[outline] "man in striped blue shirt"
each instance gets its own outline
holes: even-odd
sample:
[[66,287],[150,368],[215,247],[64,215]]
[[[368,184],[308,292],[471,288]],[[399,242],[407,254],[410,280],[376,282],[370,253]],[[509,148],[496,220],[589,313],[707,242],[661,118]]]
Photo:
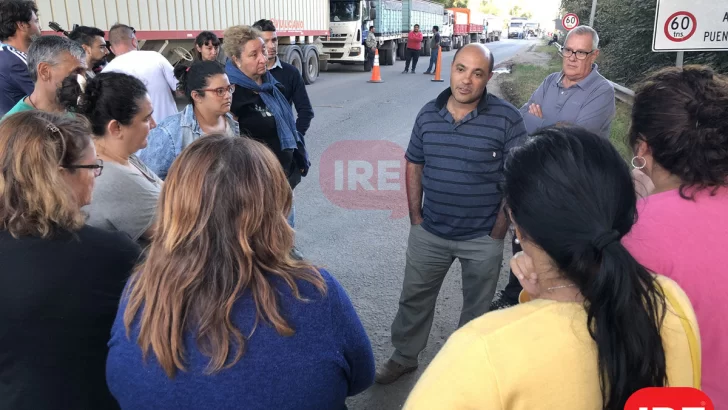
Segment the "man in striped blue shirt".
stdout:
[[406,180],[411,226],[406,257],[405,277],[397,315],[392,325],[392,341],[396,350],[390,359],[377,371],[376,382],[387,384],[418,368],[418,355],[426,346],[433,319],[436,300],[443,281],[454,260],[459,259],[462,267],[463,305],[459,326],[486,313],[494,296],[503,257],[503,241],[508,225],[501,206],[502,198],[497,186],[502,179],[503,161],[509,150],[521,144],[527,135],[522,116],[511,104],[487,92],[486,85],[492,76],[493,56],[483,44],[470,44],[458,50],[452,63],[450,86],[434,100],[426,104],[417,116],[406,155]]

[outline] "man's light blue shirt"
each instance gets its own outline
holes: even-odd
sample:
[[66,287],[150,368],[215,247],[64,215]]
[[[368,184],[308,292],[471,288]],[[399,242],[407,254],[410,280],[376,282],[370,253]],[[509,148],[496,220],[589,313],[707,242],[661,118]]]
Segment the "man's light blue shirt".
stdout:
[[[580,126],[602,137],[609,138],[611,126],[616,110],[614,89],[610,82],[598,72],[597,65],[593,64],[591,73],[578,83],[566,89],[562,84],[563,72],[554,73],[548,76],[533,94],[527,103],[520,109],[529,135],[533,134],[537,129],[559,123],[569,123]],[[529,113],[528,108],[533,103],[540,105],[542,110],[543,119]]]

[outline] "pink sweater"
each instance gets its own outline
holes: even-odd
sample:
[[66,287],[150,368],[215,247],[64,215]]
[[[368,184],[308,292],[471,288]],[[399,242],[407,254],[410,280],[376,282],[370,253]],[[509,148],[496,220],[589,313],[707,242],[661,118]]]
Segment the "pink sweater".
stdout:
[[421,31],[416,33],[413,31],[411,31],[408,36],[407,47],[408,49],[419,50],[421,49],[421,44],[423,40],[423,35]]
[[623,243],[636,259],[650,271],[672,278],[682,287],[692,302],[698,320],[702,349],[702,389],[712,400],[716,409],[728,409],[728,299],[728,188],[720,188],[714,197],[710,195],[710,190],[698,192],[693,202],[680,197],[678,189],[651,195],[637,202],[638,219],[631,232],[623,239]]

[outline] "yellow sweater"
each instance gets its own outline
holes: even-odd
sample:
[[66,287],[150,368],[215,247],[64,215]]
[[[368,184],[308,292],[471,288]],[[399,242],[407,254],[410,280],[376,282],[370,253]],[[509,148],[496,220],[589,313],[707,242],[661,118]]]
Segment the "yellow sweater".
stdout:
[[[406,402],[404,410],[433,409],[542,410],[602,410],[602,403],[598,375],[596,346],[586,327],[587,315],[581,304],[537,299],[508,309],[492,312],[474,320],[453,334],[422,376]],[[700,360],[700,342],[696,318],[687,296],[672,280],[659,276],[658,280],[668,297],[668,310],[662,332],[667,362],[668,382],[670,386],[686,386],[699,388]],[[675,312],[682,312],[686,320],[681,320]],[[676,301],[677,307],[671,304],[669,300]]]

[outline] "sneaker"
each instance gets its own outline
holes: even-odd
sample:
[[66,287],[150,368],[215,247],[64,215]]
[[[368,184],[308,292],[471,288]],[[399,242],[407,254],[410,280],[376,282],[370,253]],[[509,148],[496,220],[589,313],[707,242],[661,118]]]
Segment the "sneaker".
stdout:
[[406,69],[401,73],[405,74],[408,73],[408,70]]
[[294,246],[290,253],[290,255],[293,259],[298,260],[303,260],[304,258],[303,254]]
[[413,69],[411,73],[414,74],[415,74],[415,70]]
[[379,384],[390,384],[397,380],[404,375],[415,371],[418,367],[417,365],[409,367],[398,363],[390,359],[376,371],[375,382]]
[[427,71],[422,73],[425,75],[429,75],[434,74],[429,71]]
[[497,293],[495,298],[490,305],[489,311],[493,311],[508,308],[517,304],[509,300],[504,296],[502,291]]

